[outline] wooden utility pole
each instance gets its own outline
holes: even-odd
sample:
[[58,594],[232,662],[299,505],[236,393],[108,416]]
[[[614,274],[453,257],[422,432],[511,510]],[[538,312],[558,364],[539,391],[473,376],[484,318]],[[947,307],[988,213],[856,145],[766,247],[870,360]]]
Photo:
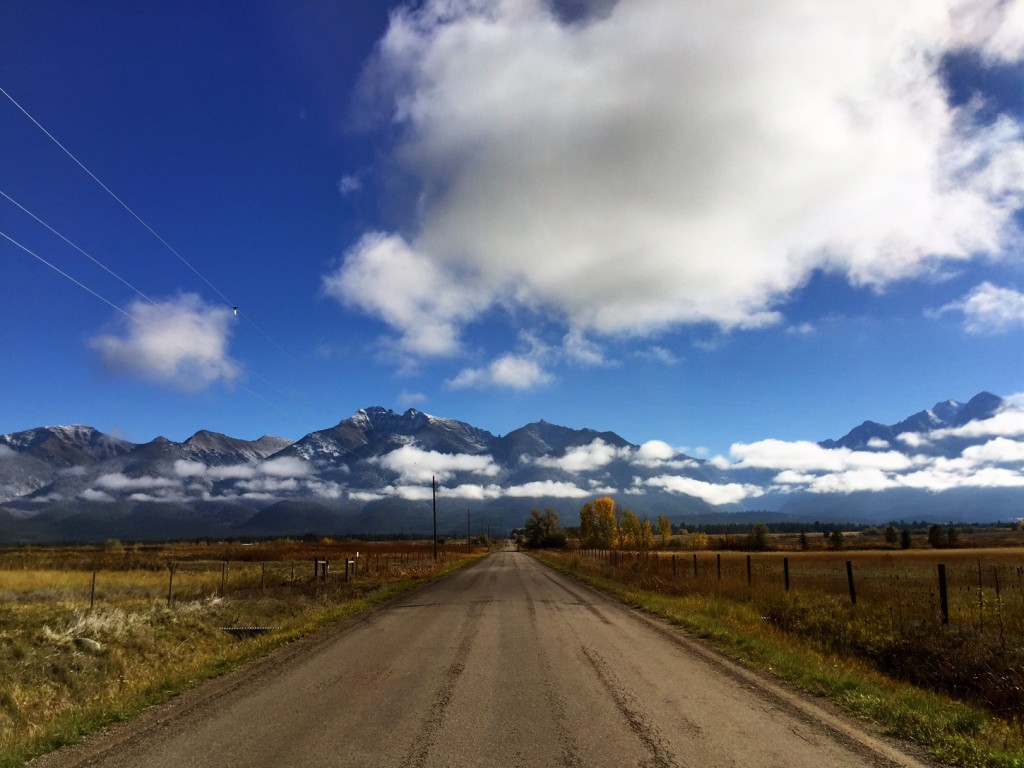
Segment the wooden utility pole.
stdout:
[[432,475],[432,493],[433,515],[433,558],[436,562],[438,558],[437,545],[437,526],[436,503],[436,478]]

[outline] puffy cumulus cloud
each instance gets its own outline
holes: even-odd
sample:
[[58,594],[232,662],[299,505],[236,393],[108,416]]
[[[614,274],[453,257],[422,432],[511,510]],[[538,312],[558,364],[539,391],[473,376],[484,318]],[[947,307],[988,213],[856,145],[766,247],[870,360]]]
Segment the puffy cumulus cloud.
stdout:
[[[173,470],[176,476],[184,479],[235,480],[253,478],[257,473],[257,467],[250,464],[231,465],[210,467],[202,462],[187,460],[175,460]],[[308,468],[302,467],[307,472],[308,472]]]
[[[861,461],[861,457],[836,456],[837,461],[797,461],[793,467],[783,469],[774,478],[774,489],[783,492],[802,491],[814,493],[837,493],[876,492],[904,488],[941,492],[959,488],[1011,488],[1024,487],[1024,467],[1002,466],[1024,464],[1024,443],[999,437],[985,443],[966,447],[958,457],[916,455],[903,463],[888,460],[874,465]],[[798,448],[794,455],[806,458],[808,454]]]
[[698,462],[689,458],[675,459],[677,452],[675,448],[660,440],[651,440],[640,446],[632,456],[632,462],[637,465],[655,469],[659,468],[674,469],[680,469],[693,468],[699,466]]
[[1011,402],[989,418],[973,420],[963,425],[956,427],[938,429],[923,433],[902,433],[896,438],[912,448],[925,446],[934,441],[942,440],[949,437],[974,439],[986,437],[1024,437],[1024,410]]
[[89,488],[83,491],[79,495],[79,497],[86,501],[99,502],[109,502],[114,501],[114,497],[104,491]]
[[939,309],[936,314],[953,311],[962,313],[964,317],[964,328],[968,333],[983,334],[1003,333],[1015,328],[1024,326],[1024,294],[1009,288],[998,287],[988,282],[984,282],[976,287],[962,299],[948,304]]
[[872,437],[867,441],[867,447],[876,450],[888,450],[892,447],[890,443],[882,438]]
[[663,475],[643,481],[646,486],[659,488],[672,493],[682,494],[699,498],[711,504],[718,505],[736,503],[744,499],[763,495],[763,491],[756,486],[736,483],[717,484],[683,476]]
[[1011,440],[1002,437],[998,437],[983,444],[966,448],[962,453],[963,458],[973,463],[1024,463],[1024,442]]
[[271,494],[278,494],[284,492],[292,493],[298,491],[300,487],[299,481],[294,477],[285,477],[281,478],[273,477],[264,477],[248,480],[239,480],[234,485],[241,490],[249,492],[259,492]]
[[609,444],[598,437],[589,444],[567,448],[562,456],[541,456],[533,459],[532,463],[538,466],[549,467],[572,473],[577,473],[596,470],[605,466],[617,459],[624,459],[630,457],[631,449],[627,447],[620,448]]
[[383,468],[398,473],[401,484],[430,483],[433,477],[442,482],[451,479],[458,471],[493,477],[501,471],[490,455],[448,454],[424,450],[410,443],[382,456],[369,459],[370,463],[377,464]]
[[445,384],[451,389],[482,389],[494,387],[521,390],[533,389],[551,382],[553,377],[542,366],[540,361],[531,356],[509,353],[499,357],[483,368],[465,368]]
[[812,442],[802,441],[789,442],[773,439],[768,439],[750,444],[734,443],[729,450],[736,461],[733,466],[764,469],[797,470],[823,470],[837,472],[853,469],[877,469],[895,471],[908,469],[914,465],[914,459],[895,451],[855,451],[845,448],[826,449]]
[[460,350],[458,327],[485,308],[491,301],[490,294],[465,277],[461,279],[415,250],[400,236],[376,232],[367,234],[345,254],[342,265],[322,278],[325,293],[348,306],[379,317],[400,332],[399,347],[406,354],[422,356],[452,356]]
[[204,463],[196,461],[186,460],[175,460],[173,467],[174,471],[177,476],[183,478],[191,478],[202,477],[206,475],[208,468]]
[[582,498],[592,495],[593,489],[583,489],[571,483],[556,481],[546,480],[544,481],[535,481],[506,488],[504,492],[505,496],[516,498]]
[[453,488],[446,488],[442,491],[444,496],[450,498],[477,500],[492,500],[502,497],[502,490],[499,485],[491,484],[487,485],[473,484],[462,484]]
[[206,305],[197,294],[185,293],[180,296],[151,304],[141,300],[133,301],[125,311],[139,322],[123,320],[120,334],[104,334],[93,337],[88,344],[100,354],[104,363],[109,369],[149,381],[167,384],[186,391],[199,391],[219,382],[232,383],[240,376],[240,368],[228,355],[231,314],[230,308]]
[[264,461],[257,465],[257,471],[262,474],[282,478],[294,478],[305,477],[313,473],[309,462],[297,457],[281,457]]
[[176,491],[159,491],[154,493],[138,492],[129,495],[129,500],[137,502],[146,502],[169,503],[186,501],[187,497],[181,493]]
[[[416,220],[401,235],[377,232],[365,235],[323,281],[328,294],[391,325],[405,350],[418,355],[454,353],[463,327],[497,302],[545,311],[579,333],[646,334],[682,324],[710,322],[724,328],[752,328],[780,322],[779,306],[818,269],[843,276],[854,285],[879,286],[1002,249],[1015,230],[1013,217],[1024,201],[1024,145],[1020,123],[1007,114],[986,123],[976,105],[952,106],[940,72],[945,53],[968,50],[991,62],[1012,63],[1021,59],[1020,4],[989,0],[867,0],[857,3],[756,2],[699,3],[663,0],[624,1],[582,21],[565,22],[545,0],[428,0],[396,9],[364,79],[371,110],[388,118],[397,141],[390,158],[417,194]],[[459,384],[486,381],[487,369],[468,372]]]
[[129,477],[122,473],[113,473],[104,475],[96,479],[94,485],[108,491],[130,491],[175,487],[179,485],[178,481],[169,478],[149,476]]

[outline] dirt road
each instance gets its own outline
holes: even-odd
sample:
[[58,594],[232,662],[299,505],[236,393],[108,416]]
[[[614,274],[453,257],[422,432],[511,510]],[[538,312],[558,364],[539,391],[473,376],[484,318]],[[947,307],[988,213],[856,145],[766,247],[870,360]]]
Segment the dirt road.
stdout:
[[80,746],[51,755],[32,765],[47,768],[87,765],[145,768],[188,768],[192,766],[260,766],[316,768],[323,766],[696,766],[917,766],[923,764],[855,725],[722,660],[672,630],[551,571],[524,554],[504,551],[370,614],[284,649],[270,658],[204,686]]

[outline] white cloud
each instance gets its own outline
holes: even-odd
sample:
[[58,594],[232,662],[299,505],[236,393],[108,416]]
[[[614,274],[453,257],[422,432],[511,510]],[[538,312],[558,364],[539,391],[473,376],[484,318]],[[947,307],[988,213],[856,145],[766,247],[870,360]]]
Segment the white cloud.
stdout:
[[178,486],[178,482],[169,478],[148,476],[134,477],[129,477],[122,473],[111,473],[98,477],[94,485],[107,490],[117,491],[136,490],[145,490]]
[[631,458],[632,464],[654,469],[660,468],[665,469],[680,469],[693,468],[700,466],[698,462],[689,458],[675,459],[675,455],[684,451],[677,450],[665,442],[658,440],[651,440],[640,446]]
[[[397,9],[364,81],[399,138],[391,159],[417,192],[416,222],[401,235],[368,233],[324,282],[329,294],[392,325],[405,352],[419,356],[455,353],[462,329],[496,302],[547,311],[578,333],[647,334],[682,324],[709,322],[728,329],[778,324],[780,304],[817,269],[840,275],[853,284],[878,287],[1002,249],[1024,198],[1024,149],[1020,125],[1008,116],[983,125],[974,106],[951,107],[939,69],[946,53],[971,48],[992,61],[1016,62],[1023,53],[1019,4],[988,0],[833,3],[690,3],[677,0],[630,0],[582,23],[564,23],[543,0],[429,0]],[[455,380],[466,386],[487,381],[487,369],[470,369]]]
[[427,401],[427,397],[425,394],[418,392],[410,392],[406,390],[402,390],[397,399],[400,405],[404,407],[410,407],[423,404]]
[[0,444],[0,460],[13,457],[18,453],[8,446]]
[[597,438],[587,445],[567,448],[562,456],[541,456],[534,459],[533,463],[539,466],[555,468],[572,473],[591,471],[602,468],[617,459],[629,458],[632,450],[627,447],[619,448],[604,442],[601,438]]
[[460,350],[458,327],[490,304],[491,294],[447,271],[413,249],[400,236],[374,232],[366,235],[348,251],[341,267],[322,278],[325,293],[346,305],[379,317],[401,332],[398,348],[408,355],[425,357],[454,355]]
[[477,500],[492,500],[502,497],[502,490],[500,486],[493,484],[488,485],[470,484],[462,484],[453,488],[447,488],[443,489],[443,496],[450,498]]
[[875,437],[871,437],[867,443],[867,447],[876,450],[887,450],[891,448],[891,446],[889,442],[883,439]]
[[636,457],[637,463],[658,463],[670,460],[674,457],[676,452],[674,448],[665,442],[658,440],[650,440],[641,445],[637,451]]
[[434,451],[426,451],[414,445],[405,445],[382,456],[369,459],[371,463],[377,464],[383,468],[398,473],[402,484],[419,483],[431,483],[431,477],[443,482],[452,478],[458,472],[466,472],[478,475],[493,477],[501,471],[490,455],[446,454]]
[[240,376],[240,368],[228,355],[228,344],[232,314],[229,308],[208,305],[196,294],[187,293],[153,304],[140,300],[132,302],[126,311],[140,322],[121,320],[121,333],[100,335],[92,338],[88,344],[99,353],[106,366],[112,370],[149,381],[167,384],[186,391],[199,391],[221,381],[230,384]]
[[289,478],[295,478],[306,477],[312,473],[312,468],[308,462],[297,457],[281,457],[261,462],[257,467],[259,473],[276,477]]
[[235,483],[236,487],[244,491],[274,494],[285,492],[295,492],[299,490],[300,486],[299,481],[294,477],[264,477],[248,480],[240,480]]
[[693,496],[715,505],[735,503],[747,498],[762,496],[764,491],[753,485],[733,483],[723,484],[716,484],[688,477],[669,475],[663,475],[648,479],[643,483],[650,487],[661,488],[669,492]]
[[464,389],[471,388],[478,389],[497,387],[521,390],[533,389],[546,384],[552,380],[551,375],[543,369],[538,361],[529,356],[507,354],[498,358],[485,368],[467,368],[458,373],[454,378],[447,382],[447,386],[452,389]]
[[204,463],[196,461],[184,460],[176,460],[174,463],[174,471],[176,475],[183,478],[196,477],[204,477],[208,469]]
[[679,358],[671,351],[663,347],[655,345],[648,349],[635,352],[634,356],[640,359],[658,363],[668,366],[674,366],[680,362]]
[[914,466],[914,461],[905,455],[895,451],[878,452],[874,451],[855,451],[845,448],[826,449],[812,442],[802,441],[791,442],[769,439],[749,444],[736,443],[731,446],[730,452],[737,460],[735,466],[767,469],[792,470],[823,470],[838,472],[854,469],[904,470]]
[[504,496],[518,498],[522,497],[531,498],[583,498],[593,494],[593,490],[585,490],[571,483],[546,480],[544,481],[535,481],[507,488],[504,492]]
[[86,489],[79,494],[79,497],[87,501],[100,502],[110,502],[114,500],[113,496],[103,491],[92,489]]
[[363,185],[362,181],[359,175],[355,174],[346,174],[339,179],[338,186],[338,191],[343,197],[358,191],[362,189]]
[[1003,437],[999,437],[980,445],[966,447],[962,453],[963,458],[973,463],[1024,463],[1024,442],[1010,440]]
[[976,287],[962,299],[946,305],[937,312],[959,311],[964,314],[964,329],[970,333],[981,334],[990,334],[1006,332],[1016,327],[1024,326],[1024,294],[1012,289],[995,286],[987,281]]
[[608,364],[602,348],[592,340],[587,338],[583,332],[577,329],[572,329],[563,339],[563,350],[565,355],[570,361],[587,366],[602,366]]

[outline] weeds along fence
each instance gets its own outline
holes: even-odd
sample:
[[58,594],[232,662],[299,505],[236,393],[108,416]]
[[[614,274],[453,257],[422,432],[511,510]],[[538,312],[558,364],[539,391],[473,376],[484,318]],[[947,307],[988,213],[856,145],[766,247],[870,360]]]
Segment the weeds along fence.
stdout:
[[[180,551],[177,559],[163,551],[158,555],[128,551],[118,553],[72,550],[74,556],[61,560],[50,550],[32,553],[10,552],[0,556],[0,603],[14,603],[41,599],[90,608],[107,604],[123,604],[127,602],[183,601],[235,595],[252,597],[271,590],[276,594],[290,590],[314,594],[343,583],[355,585],[362,581],[404,577],[434,566],[433,547],[429,545],[381,546],[343,551],[333,547],[329,552],[305,551],[301,559],[257,559],[254,552],[241,552],[245,559],[200,559],[195,552]],[[437,553],[441,562],[448,559],[448,552],[443,548]],[[283,554],[269,549],[263,555]]]
[[739,599],[763,598],[775,594],[825,594],[865,609],[883,609],[896,624],[929,621],[983,631],[1024,631],[1024,549],[969,551],[947,550],[904,552],[855,552],[769,553],[632,551],[576,549],[573,555],[599,565],[607,574],[672,594],[715,593]]
[[887,551],[780,553],[626,551],[581,549],[568,554],[574,567],[585,568],[606,578],[665,594],[714,596],[753,603],[760,617],[777,628],[806,638],[825,651],[864,658],[886,672],[923,686],[939,689],[982,704],[1019,724],[1024,735],[1024,548],[982,550]]

